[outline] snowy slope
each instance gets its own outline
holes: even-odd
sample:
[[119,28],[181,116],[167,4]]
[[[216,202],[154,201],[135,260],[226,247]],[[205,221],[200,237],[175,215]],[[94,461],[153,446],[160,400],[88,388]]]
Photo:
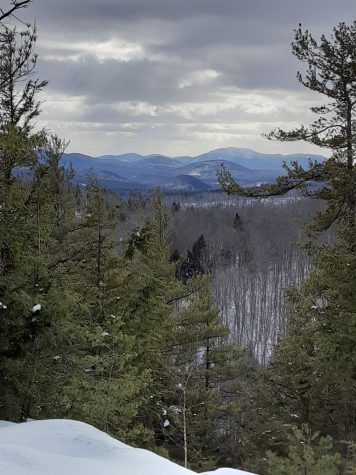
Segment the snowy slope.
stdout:
[[[48,420],[46,421],[33,421],[21,424],[0,423],[0,474],[9,475],[170,475],[188,475],[194,473],[152,453],[141,449],[132,448],[112,438],[106,434],[84,423],[67,420]],[[216,472],[208,472],[215,475],[241,475],[246,472],[228,469],[223,469]]]

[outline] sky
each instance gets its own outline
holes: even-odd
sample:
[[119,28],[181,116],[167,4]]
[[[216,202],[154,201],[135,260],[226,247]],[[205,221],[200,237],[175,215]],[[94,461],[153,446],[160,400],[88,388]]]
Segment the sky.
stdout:
[[261,135],[278,126],[286,128],[309,123],[314,117],[308,109],[322,99],[317,94],[307,90],[296,80],[296,72],[303,67],[292,54],[290,44],[293,39],[293,31],[300,22],[317,38],[332,31],[332,27],[342,21],[349,23],[355,19],[356,0],[33,0],[31,7],[21,12],[21,18],[36,22],[38,30],[37,52],[39,56],[37,72],[40,78],[50,80],[42,96],[43,102],[40,124],[69,141],[68,151],[85,153],[93,156],[134,152],[144,154],[195,155],[221,147],[243,147],[269,153],[324,152],[308,144],[270,142]]

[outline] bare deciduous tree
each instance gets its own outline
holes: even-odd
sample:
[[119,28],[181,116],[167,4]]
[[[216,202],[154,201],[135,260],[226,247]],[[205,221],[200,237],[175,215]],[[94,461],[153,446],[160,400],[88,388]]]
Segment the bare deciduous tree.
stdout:
[[0,22],[3,22],[4,20],[14,16],[16,12],[20,10],[20,9],[27,8],[32,2],[32,0],[11,0],[9,5],[6,7],[0,7]]

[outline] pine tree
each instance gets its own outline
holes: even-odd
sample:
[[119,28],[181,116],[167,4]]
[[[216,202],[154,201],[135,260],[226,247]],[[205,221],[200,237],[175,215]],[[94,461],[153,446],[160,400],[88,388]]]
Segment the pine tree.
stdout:
[[301,431],[294,426],[288,436],[288,440],[289,444],[287,457],[279,457],[270,451],[267,455],[268,471],[268,475],[298,475],[302,473],[306,475],[336,475],[340,474],[341,458],[339,455],[332,452],[332,440],[329,436],[320,438],[318,433],[312,433],[307,425],[303,425]]
[[38,152],[39,160],[35,170],[36,193],[32,193],[33,216],[37,229],[34,242],[36,299],[41,303],[41,312],[39,320],[46,322],[47,332],[42,339],[43,345],[37,348],[35,355],[36,362],[28,367],[37,366],[35,384],[33,382],[30,398],[33,400],[30,417],[60,417],[65,415],[63,396],[73,376],[79,369],[73,363],[74,355],[78,347],[78,342],[74,344],[75,340],[81,341],[83,326],[81,315],[86,307],[80,285],[82,247],[75,190],[72,181],[74,175],[73,170],[64,168],[60,161],[66,144],[56,136],[46,138],[44,147]]
[[[179,265],[176,272],[177,277],[185,284],[190,279],[196,276],[201,275],[208,273],[211,267],[211,263],[209,262],[208,251],[208,247],[204,235],[200,235],[197,240],[193,244],[192,249],[187,251],[187,256]],[[180,258],[178,251],[179,250],[175,250],[172,255],[171,258],[172,261],[177,262]]]
[[[38,188],[35,167],[39,171],[37,151],[44,145],[45,136],[42,131],[34,133],[32,129],[32,121],[39,113],[39,103],[36,99],[37,93],[46,85],[45,81],[34,80],[30,78],[36,64],[36,57],[33,52],[36,39],[36,30],[29,25],[24,32],[18,33],[15,27],[10,28],[1,24],[0,39],[0,79],[2,86],[0,90],[0,194],[1,210],[0,233],[0,293],[2,317],[1,322],[0,366],[1,384],[1,409],[3,416],[15,419],[27,416],[26,403],[35,372],[27,367],[25,363],[27,357],[37,352],[38,334],[45,330],[46,324],[42,325],[38,320],[36,311],[36,275],[41,259],[38,250],[40,232],[45,232],[43,223],[36,222],[33,205]],[[27,179],[14,174],[16,167],[27,167],[29,174]],[[37,241],[37,251],[33,248]]]
[[77,290],[84,302],[79,312],[81,318],[79,323],[81,329],[75,328],[75,350],[72,354],[71,363],[75,370],[72,375],[62,404],[66,404],[66,414],[86,421],[105,431],[123,439],[129,439],[128,428],[131,421],[136,415],[141,399],[140,394],[146,383],[146,374],[139,372],[132,362],[136,359],[135,348],[135,334],[128,334],[120,307],[120,282],[122,278],[122,266],[117,247],[118,204],[116,196],[106,192],[99,187],[95,177],[91,176],[84,194],[84,207],[78,211],[79,237],[81,249],[79,254]]
[[152,216],[139,230],[135,230],[129,241],[130,252],[126,254],[126,273],[122,281],[120,302],[126,330],[131,335],[135,335],[135,365],[141,374],[149,374],[149,380],[146,388],[142,392],[144,399],[137,417],[134,422],[137,433],[135,442],[152,449],[159,450],[165,437],[162,414],[166,407],[166,401],[171,398],[171,393],[175,390],[174,385],[171,381],[169,351],[174,325],[173,305],[170,301],[174,298],[178,284],[175,278],[175,265],[169,262],[170,246],[170,229],[167,211],[162,202],[160,191],[156,190],[152,198]]
[[283,452],[286,442],[281,427],[285,424],[306,423],[315,431],[332,436],[339,450],[346,459],[345,441],[352,442],[355,438],[354,420],[356,412],[355,389],[355,365],[356,315],[355,311],[356,219],[355,129],[356,85],[355,76],[356,22],[348,26],[342,22],[336,27],[330,40],[324,34],[319,42],[300,27],[295,31],[295,38],[292,47],[293,54],[306,65],[306,73],[298,73],[298,80],[306,87],[321,94],[327,101],[325,105],[311,108],[320,117],[308,127],[302,126],[290,131],[278,129],[270,134],[268,138],[286,141],[302,141],[331,149],[332,157],[321,163],[312,162],[306,171],[295,162],[291,168],[287,167],[287,175],[278,179],[276,183],[258,188],[243,189],[223,170],[219,177],[227,192],[252,196],[267,196],[283,194],[293,189],[299,189],[306,195],[324,200],[326,205],[324,210],[317,214],[309,230],[320,233],[334,224],[336,232],[335,243],[322,244],[309,242],[307,248],[314,262],[314,270],[299,290],[290,295],[293,306],[288,333],[280,339],[271,362],[264,371],[257,390],[255,429],[260,435],[255,437],[256,443],[263,450],[269,447]]
[[[314,229],[319,231],[327,229],[334,222],[350,225],[350,231],[355,232],[356,179],[355,170],[355,131],[356,85],[355,75],[356,61],[355,55],[356,43],[356,21],[349,26],[342,22],[335,28],[330,39],[323,35],[318,43],[307,30],[303,32],[300,25],[295,31],[295,36],[292,46],[292,52],[300,61],[306,64],[306,74],[298,72],[297,78],[303,86],[322,95],[327,101],[325,105],[312,107],[311,111],[320,117],[309,126],[302,126],[290,131],[285,131],[279,128],[268,135],[269,139],[285,141],[302,141],[330,149],[332,153],[331,158],[321,162],[310,162],[309,169],[305,170],[296,161],[291,167],[285,166],[288,174],[279,178],[274,184],[253,188],[243,188],[236,183],[228,172],[222,170],[219,175],[222,186],[228,193],[255,197],[282,195],[293,189],[299,189],[308,196],[324,200],[328,203],[325,211],[319,213],[314,222]],[[311,187],[310,183],[317,183],[318,187]]]
[[4,413],[8,418],[16,419],[52,415],[58,412],[58,395],[66,378],[66,369],[59,371],[59,360],[71,346],[71,337],[66,328],[79,306],[80,298],[72,285],[71,274],[67,269],[72,256],[69,252],[68,242],[72,237],[75,210],[70,204],[70,177],[59,164],[64,144],[56,136],[44,141],[42,149],[37,152],[39,160],[32,168],[32,177],[25,180],[21,177],[14,178],[10,187],[14,190],[24,190],[24,202],[18,201],[14,206],[16,217],[19,221],[14,220],[15,214],[10,216],[12,226],[8,229],[2,221],[2,229],[5,235],[11,236],[11,250],[17,249],[18,254],[12,253],[11,268],[4,269],[2,278],[4,299],[9,305],[3,304],[4,320],[2,364],[3,377],[6,382],[3,386],[5,402]]
[[227,326],[222,324],[220,315],[217,309],[206,277],[197,277],[187,284],[190,296],[182,301],[178,310],[172,355],[176,384],[176,395],[170,410],[168,410],[167,417],[172,419],[172,427],[170,431],[171,451],[177,460],[184,460],[184,464],[197,470],[212,469],[227,463],[227,454],[224,450],[224,444],[232,435],[230,428],[231,421],[238,419],[238,408],[235,403],[242,372],[243,351],[228,341],[229,330]]

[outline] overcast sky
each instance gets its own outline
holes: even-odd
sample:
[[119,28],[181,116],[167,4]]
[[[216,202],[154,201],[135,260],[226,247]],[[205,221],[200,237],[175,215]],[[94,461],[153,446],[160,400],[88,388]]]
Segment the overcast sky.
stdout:
[[310,146],[302,144],[287,144],[268,141],[260,136],[278,125],[288,128],[312,119],[307,109],[319,99],[296,81],[296,71],[301,67],[291,53],[290,44],[293,38],[293,30],[300,22],[316,36],[331,32],[332,27],[342,20],[349,23],[355,19],[356,0],[33,0],[33,5],[20,16],[30,20],[36,19],[39,35],[37,49],[39,54],[38,75],[50,81],[44,97],[42,125],[70,141],[69,150],[94,155],[129,152],[177,155],[195,155],[215,148],[235,146],[253,148],[259,151],[272,152],[317,151]]

